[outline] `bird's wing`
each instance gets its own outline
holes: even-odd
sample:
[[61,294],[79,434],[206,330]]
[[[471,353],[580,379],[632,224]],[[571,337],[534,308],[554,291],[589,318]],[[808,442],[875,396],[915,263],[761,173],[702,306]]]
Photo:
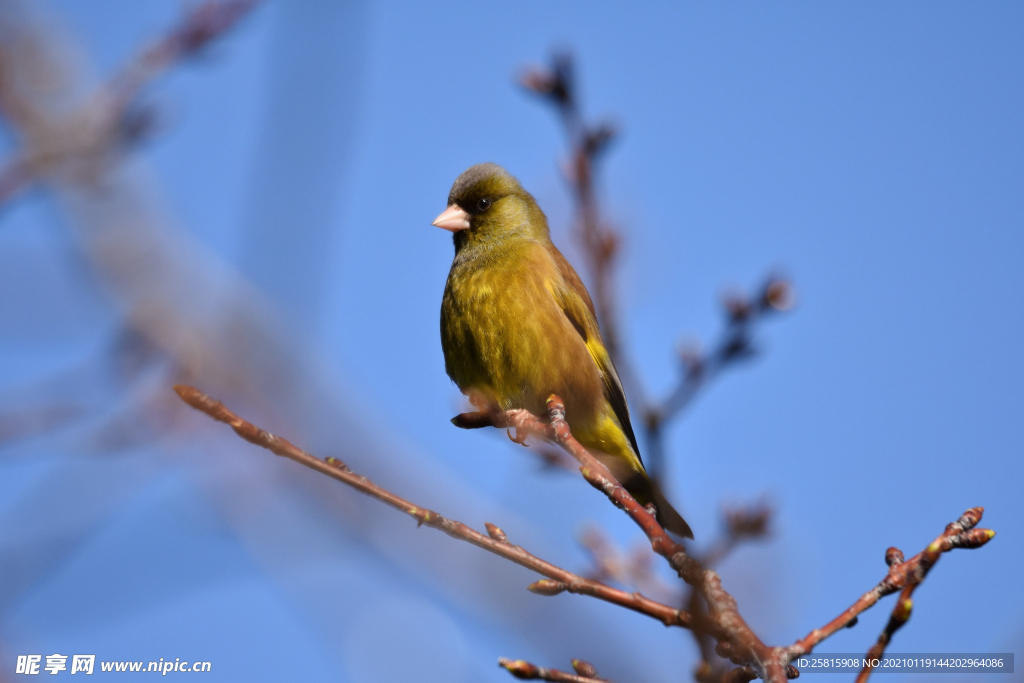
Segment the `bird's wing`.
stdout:
[[637,458],[640,459],[640,453],[630,420],[625,394],[619,377],[602,339],[596,316],[595,309],[589,294],[578,275],[561,253],[552,245],[550,249],[565,286],[556,289],[554,294],[563,312],[583,339],[589,352],[600,372],[604,386],[604,394],[613,411]]

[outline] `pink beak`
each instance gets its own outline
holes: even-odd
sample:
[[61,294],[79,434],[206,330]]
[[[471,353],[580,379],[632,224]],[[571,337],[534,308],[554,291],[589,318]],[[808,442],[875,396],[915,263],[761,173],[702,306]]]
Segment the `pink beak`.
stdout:
[[452,204],[433,221],[432,225],[450,231],[454,233],[466,229],[470,228],[470,218],[469,214],[457,205]]

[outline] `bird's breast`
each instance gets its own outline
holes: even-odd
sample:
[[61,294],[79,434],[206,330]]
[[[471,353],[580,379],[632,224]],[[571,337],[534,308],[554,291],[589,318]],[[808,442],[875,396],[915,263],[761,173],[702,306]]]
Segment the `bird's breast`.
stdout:
[[523,408],[542,415],[547,396],[557,392],[566,402],[567,408],[580,416],[597,413],[597,398],[601,396],[600,376],[583,340],[572,326],[551,294],[550,279],[557,276],[543,260],[525,258],[479,267],[456,261],[449,275],[441,308],[441,333],[447,373],[463,392],[474,390],[489,394],[504,409]]

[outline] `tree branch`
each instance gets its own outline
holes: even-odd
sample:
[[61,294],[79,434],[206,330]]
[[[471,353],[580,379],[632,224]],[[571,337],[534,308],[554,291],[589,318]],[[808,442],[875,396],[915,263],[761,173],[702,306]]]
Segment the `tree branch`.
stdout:
[[499,665],[517,678],[527,680],[542,680],[563,683],[593,683],[597,682],[612,683],[606,679],[599,677],[594,667],[588,662],[577,659],[571,661],[576,674],[572,674],[555,669],[542,668],[523,660],[511,660],[504,658],[499,658]]
[[[749,667],[729,669],[718,652],[712,634],[702,627],[708,620],[706,606],[697,591],[690,586],[680,604],[692,615],[694,624],[691,632],[702,657],[694,675],[698,683],[726,683],[732,681],[747,681],[757,677],[756,671]],[[753,505],[725,509],[723,513],[724,529],[718,540],[699,556],[705,567],[714,567],[732,552],[741,542],[761,539],[769,535],[772,510],[766,503],[762,502]]]
[[[511,544],[502,530],[487,523],[488,536],[412,503],[352,472],[345,464],[334,458],[322,460],[240,418],[218,401],[191,387],[178,385],[175,390],[185,403],[228,425],[244,439],[340,481],[415,518],[419,524],[425,524],[549,577],[532,583],[528,588],[539,595],[553,595],[566,591],[595,597],[659,619],[667,625],[689,627],[710,634],[717,642],[716,653],[740,666],[721,678],[730,681],[750,680],[751,673],[771,683],[780,683],[799,674],[788,662],[802,655],[841,628],[851,625],[859,613],[875,604],[880,597],[902,589],[903,594],[893,616],[872,652],[882,653],[892,634],[909,618],[910,596],[944,552],[959,547],[978,548],[994,537],[995,531],[975,528],[984,511],[981,507],[968,510],[923,551],[904,563],[901,552],[891,547],[885,556],[890,567],[887,577],[836,619],[787,648],[766,646],[743,620],[731,595],[723,589],[719,576],[686,553],[655,520],[654,511],[638,504],[613,477],[608,469],[574,439],[564,418],[564,406],[557,396],[548,397],[548,424],[525,410],[489,413],[470,413],[457,416],[452,423],[479,426],[489,422],[496,427],[514,428],[520,440],[532,433],[557,443],[578,461],[584,478],[630,516],[646,535],[656,553],[664,557],[681,578],[694,588],[708,607],[697,623],[694,615],[649,599],[637,593],[631,594],[575,574],[536,557],[520,547]],[[870,671],[865,671],[859,680],[865,680]]]
[[714,571],[705,569],[699,561],[687,555],[685,548],[674,540],[656,520],[653,511],[639,504],[601,463],[573,438],[564,417],[564,406],[557,396],[552,395],[547,402],[549,424],[526,411],[514,410],[503,413],[468,413],[454,419],[453,423],[480,425],[490,419],[495,427],[516,429],[517,437],[532,433],[558,444],[579,462],[581,475],[594,487],[598,489],[629,516],[646,535],[654,552],[662,556],[682,579],[698,591],[708,607],[708,623],[700,625],[721,644],[726,644],[734,663],[753,667],[764,680],[779,683],[787,679],[787,661],[782,661],[781,650],[769,648],[752,631],[739,613],[734,598],[722,587],[720,578]]
[[174,389],[184,402],[214,419],[227,424],[243,439],[340,481],[416,519],[417,523],[440,530],[452,537],[472,544],[547,577],[527,586],[531,592],[548,596],[566,592],[590,596],[649,616],[668,626],[690,627],[690,617],[686,612],[650,599],[638,593],[629,593],[578,575],[550,563],[509,542],[504,531],[487,522],[487,536],[458,521],[451,520],[396,495],[352,471],[340,460],[333,458],[322,460],[300,449],[284,439],[261,429],[236,415],[221,403],[192,387],[179,385]]
[[756,323],[771,314],[788,310],[793,305],[794,297],[793,286],[786,280],[774,276],[767,279],[756,296],[749,298],[739,295],[728,296],[723,302],[727,320],[726,326],[710,352],[704,353],[692,348],[680,350],[682,371],[677,385],[659,402],[643,401],[640,411],[646,436],[648,468],[655,481],[662,478],[665,470],[664,429],[676,417],[682,413],[700,391],[724,370],[757,354],[757,348],[754,343],[754,330]]
[[[881,597],[900,591],[900,596],[887,624],[875,645],[868,652],[868,658],[881,658],[892,636],[909,618],[912,607],[912,595],[944,552],[957,548],[975,549],[984,545],[995,536],[995,530],[974,528],[983,517],[984,508],[976,507],[967,510],[956,521],[952,523],[924,550],[905,562],[901,551],[893,546],[886,550],[885,561],[890,566],[886,577],[841,614],[823,627],[815,630],[786,649],[790,660],[809,653],[821,642],[841,629],[855,625],[859,614],[874,606]],[[858,675],[857,682],[862,683],[870,676],[871,668],[866,668]]]

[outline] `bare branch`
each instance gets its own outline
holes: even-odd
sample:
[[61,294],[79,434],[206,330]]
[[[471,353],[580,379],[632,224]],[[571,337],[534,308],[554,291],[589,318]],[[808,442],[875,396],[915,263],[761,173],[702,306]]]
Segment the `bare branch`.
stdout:
[[573,438],[564,417],[564,406],[557,396],[551,395],[547,402],[549,424],[526,411],[515,410],[504,413],[473,413],[463,419],[477,424],[489,418],[495,427],[516,429],[517,434],[532,433],[557,443],[580,463],[580,472],[589,483],[607,496],[611,502],[624,511],[646,535],[654,552],[664,557],[679,576],[698,591],[708,606],[707,624],[699,624],[720,643],[727,644],[735,664],[754,666],[763,679],[777,683],[786,680],[786,661],[782,661],[781,650],[769,648],[752,631],[739,613],[734,598],[722,587],[720,578],[714,571],[705,569],[700,562],[687,554],[684,547],[673,539],[657,521],[652,510],[639,504],[601,463]]
[[667,626],[690,627],[690,616],[683,611],[650,599],[638,593],[629,593],[567,571],[535,556],[518,546],[510,544],[502,529],[487,523],[488,535],[483,534],[458,521],[448,519],[435,512],[417,505],[377,485],[365,477],[355,474],[340,460],[333,458],[322,460],[300,449],[284,439],[261,429],[239,417],[218,401],[191,387],[178,385],[174,389],[185,403],[217,420],[230,425],[241,438],[342,482],[416,519],[417,523],[440,530],[452,537],[467,542],[543,575],[548,579],[535,582],[528,587],[532,592],[542,595],[554,595],[565,592],[591,596],[655,618]]
[[719,338],[708,353],[703,353],[693,348],[683,348],[680,352],[682,370],[678,384],[664,399],[656,403],[646,401],[640,409],[646,436],[648,469],[656,481],[664,475],[665,464],[664,445],[664,427],[687,408],[697,394],[724,370],[757,354],[757,348],[754,344],[754,328],[759,321],[771,314],[787,310],[793,306],[794,292],[791,282],[774,276],[767,279],[757,294],[750,298],[739,295],[727,296],[723,302],[727,323]]
[[[912,605],[911,596],[943,553],[956,548],[979,548],[995,536],[995,530],[974,528],[982,517],[985,508],[977,507],[968,510],[955,522],[948,525],[942,534],[938,537],[924,550],[904,562],[902,552],[893,547],[887,549],[885,557],[889,570],[885,578],[841,614],[823,627],[815,630],[786,649],[790,660],[809,653],[821,642],[843,628],[854,626],[859,614],[876,604],[880,598],[898,591],[902,591],[890,620],[871,653],[880,657],[892,635],[909,618]],[[861,672],[858,681],[865,681],[871,670]]]
[[0,205],[12,198],[28,187],[32,182],[34,173],[29,162],[24,156],[20,155],[8,160],[0,170]]
[[[189,386],[176,386],[177,393],[187,404],[232,427],[242,438],[345,483],[415,518],[419,524],[426,524],[548,577],[530,584],[530,591],[547,596],[565,591],[589,595],[659,619],[667,625],[690,627],[716,639],[715,653],[739,666],[718,678],[722,681],[750,680],[751,673],[769,682],[780,683],[799,674],[788,662],[805,653],[840,628],[851,625],[858,614],[873,605],[882,596],[903,589],[901,601],[875,649],[880,654],[894,631],[909,617],[910,596],[942,554],[956,547],[975,548],[985,544],[996,534],[988,529],[975,529],[984,509],[973,507],[948,527],[928,548],[904,563],[901,552],[891,547],[886,556],[891,568],[886,578],[839,617],[788,648],[768,647],[756,636],[739,614],[734,598],[722,587],[720,577],[689,555],[656,521],[654,511],[639,504],[597,459],[574,439],[564,418],[564,406],[557,396],[548,397],[548,423],[524,410],[463,414],[452,422],[479,426],[488,421],[494,426],[515,430],[519,440],[533,434],[557,443],[578,461],[583,477],[621,509],[641,528],[653,547],[694,590],[707,606],[707,611],[695,614],[659,603],[636,593],[630,594],[559,568],[510,543],[502,530],[488,523],[487,535],[414,504],[356,474],[337,458],[319,459],[242,419],[218,402]],[[738,515],[729,531],[734,534],[756,533],[766,528],[758,516]],[[518,670],[555,675],[550,671],[519,661],[510,663]],[[544,680],[588,680],[586,678],[548,678]]]

